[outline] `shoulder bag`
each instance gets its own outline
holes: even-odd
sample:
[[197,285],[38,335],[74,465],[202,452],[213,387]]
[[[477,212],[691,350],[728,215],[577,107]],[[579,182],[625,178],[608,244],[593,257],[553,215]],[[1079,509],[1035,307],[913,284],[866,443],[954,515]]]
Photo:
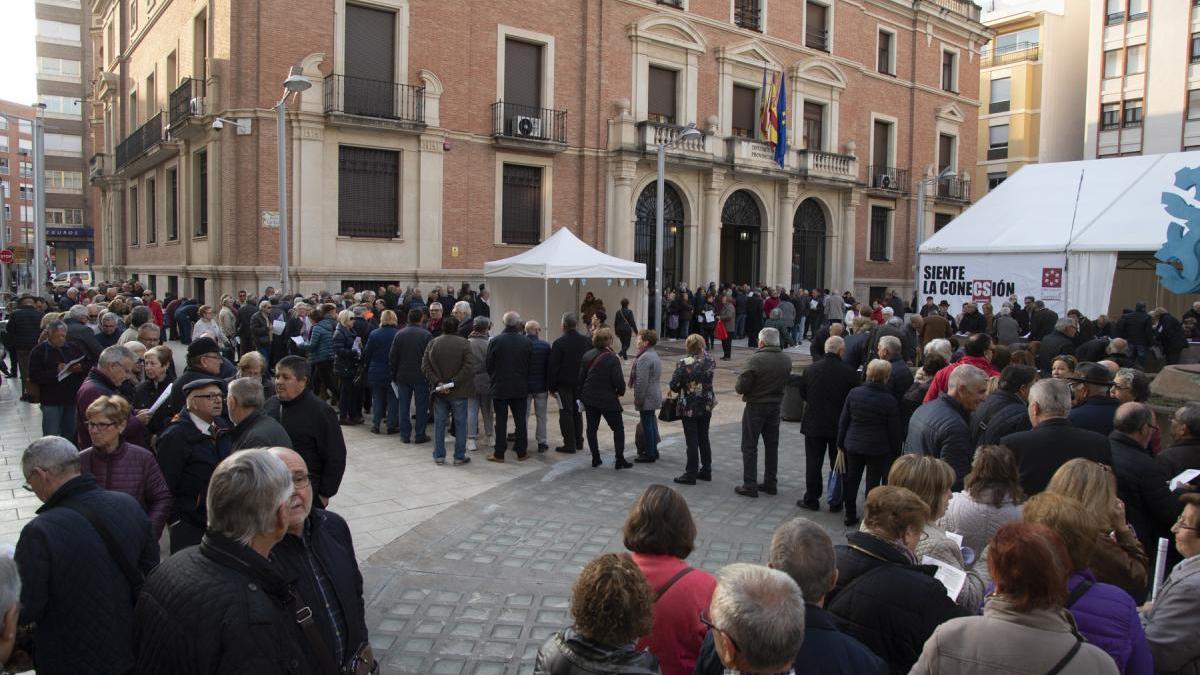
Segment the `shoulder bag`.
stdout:
[[96,513],[86,506],[78,503],[65,502],[61,506],[76,512],[85,518],[103,542],[110,556],[117,565],[130,586],[131,605],[135,605],[139,594],[144,582],[144,578],[140,571],[130,562],[105,524],[101,521]]

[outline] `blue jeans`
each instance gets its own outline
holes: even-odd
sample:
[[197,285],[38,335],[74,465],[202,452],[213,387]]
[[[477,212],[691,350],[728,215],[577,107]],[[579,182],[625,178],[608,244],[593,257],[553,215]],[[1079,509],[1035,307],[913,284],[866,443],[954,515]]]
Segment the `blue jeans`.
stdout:
[[643,432],[644,453],[647,458],[655,459],[659,458],[658,445],[660,438],[657,422],[657,411],[653,410],[641,410],[639,414]]
[[385,413],[387,417],[387,430],[390,432],[399,428],[399,407],[397,398],[391,384],[389,383],[372,387],[372,429],[379,429]]
[[[399,429],[401,437],[405,439],[410,439],[414,430],[412,420],[409,413],[411,404],[415,398],[415,413],[416,421],[415,430],[417,439],[426,436],[426,428],[430,393],[428,385],[423,383],[414,384],[398,383],[396,385],[399,391],[397,406],[399,417]],[[444,429],[437,432],[438,437],[444,433]],[[465,408],[462,415],[465,420]],[[456,421],[459,416],[456,411]]]
[[803,339],[807,317],[803,316],[801,317],[797,317],[796,321],[793,327],[793,343],[798,345]]
[[46,436],[56,435],[64,438],[74,443],[76,442],[76,429],[75,408],[71,405],[55,405],[41,404],[42,416],[42,433]]
[[449,399],[445,396],[439,395],[434,397],[434,443],[433,458],[444,460],[446,454],[445,449],[445,440],[447,419],[453,407],[453,420],[455,428],[454,460],[461,460],[465,458],[467,434],[467,398]]
[[737,314],[735,317],[735,335],[731,337],[739,339],[745,338],[745,330],[746,314]]

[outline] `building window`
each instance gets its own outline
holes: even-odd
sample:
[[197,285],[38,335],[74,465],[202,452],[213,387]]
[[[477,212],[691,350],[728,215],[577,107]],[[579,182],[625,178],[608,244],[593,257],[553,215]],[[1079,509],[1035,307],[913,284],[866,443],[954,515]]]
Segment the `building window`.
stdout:
[[1038,27],[1012,32],[997,36],[994,41],[993,53],[997,54],[1003,54],[1023,50],[1038,45],[1040,38],[1040,32]]
[[805,100],[803,108],[803,135],[804,147],[809,150],[820,151],[824,149],[824,136],[823,132],[825,111],[825,105]]
[[541,241],[543,192],[542,188],[543,168],[516,164],[503,164],[503,175],[501,239],[505,244],[535,245]]
[[989,127],[989,146],[987,156],[987,160],[1004,159],[1008,157],[1009,132],[1009,125],[1005,124]]
[[345,18],[344,72],[342,101],[345,112],[380,117],[394,117],[397,108],[395,78],[396,46],[396,13],[379,9],[347,4]]
[[806,6],[805,47],[823,51],[830,51],[828,18],[829,14],[829,7],[820,3],[808,0]]
[[82,172],[55,170],[47,170],[44,172],[46,189],[52,191],[68,191],[77,192],[82,191]]
[[940,134],[938,146],[938,173],[940,174],[948,170],[954,171],[956,166],[955,160],[956,148],[956,138],[948,134]]
[[390,239],[397,237],[399,232],[399,199],[400,153],[396,151],[348,146],[339,146],[338,203],[338,236]]
[[138,213],[138,189],[135,187],[129,189],[129,212],[130,234],[130,245],[139,245],[140,231]]
[[44,149],[47,154],[54,154],[76,156],[82,156],[82,137],[77,135],[62,134],[54,133],[46,133],[44,136]]
[[21,161],[19,165],[19,176],[23,178],[32,178],[33,174],[32,163],[28,161]]
[[1147,4],[1148,0],[1128,0],[1129,5],[1128,14],[1128,21],[1134,21],[1146,18],[1148,13]]
[[1200,34],[1192,34],[1190,48],[1190,63],[1200,63]]
[[1101,130],[1113,130],[1119,128],[1120,110],[1120,103],[1107,103],[1102,105],[1101,114]]
[[870,213],[870,226],[869,259],[872,261],[885,262],[890,260],[888,250],[891,209],[881,206],[871,206]]
[[173,168],[167,170],[166,175],[167,184],[166,203],[166,241],[175,241],[178,237],[178,173],[177,169]]
[[1124,101],[1122,124],[1123,128],[1136,128],[1141,126],[1143,114],[1143,103],[1141,99],[1133,99]]
[[201,150],[195,154],[194,161],[195,183],[194,194],[196,195],[195,222],[193,230],[193,235],[198,237],[207,235],[208,225],[208,163],[206,150]]
[[81,61],[75,60],[43,56],[38,58],[38,76],[49,78],[61,78],[78,82],[81,74]]
[[41,39],[79,44],[80,40],[80,24],[75,24],[49,20],[37,19],[37,37]]
[[156,181],[152,178],[146,180],[145,189],[146,215],[147,243],[157,243],[157,214],[156,210],[157,204]]
[[1104,51],[1103,64],[1103,78],[1108,79],[1115,78],[1121,76],[1121,51],[1118,49]]
[[732,135],[739,137],[753,139],[757,137],[756,128],[758,90],[753,88],[735,84],[732,89],[733,96],[732,101]]
[[1200,89],[1193,89],[1188,92],[1188,97],[1187,120],[1200,120]]
[[934,213],[934,231],[937,232],[946,227],[954,218],[954,214],[944,213]]
[[19,200],[24,201],[30,202],[33,201],[33,197],[34,189],[32,185],[21,184],[18,186]]
[[891,31],[881,30],[878,33],[877,62],[877,70],[881,73],[891,75],[895,75],[895,70],[893,64],[893,51],[894,35]]
[[989,107],[989,113],[995,113],[1006,112],[1010,110],[1011,87],[1011,77],[991,79],[991,97]]
[[1107,0],[1106,5],[1106,25],[1114,25],[1123,23],[1125,15],[1123,7],[1123,0]]
[[81,117],[80,99],[76,97],[61,96],[53,95],[40,95],[40,100],[46,107],[45,112],[55,114],[68,116],[77,118]]
[[958,93],[956,78],[957,74],[957,56],[954,52],[948,51],[943,51],[942,57],[941,80],[941,86],[943,90],[954,93]]
[[77,227],[82,225],[82,209],[74,208],[51,208],[45,210],[45,216],[46,224],[52,226],[64,226]]
[[136,32],[138,23],[138,7],[137,0],[129,0],[129,23],[131,32]]
[[897,178],[892,169],[891,147],[893,124],[879,119],[873,121],[872,152],[872,184],[876,186],[881,186],[880,176],[886,176],[890,185],[894,185]]
[[650,121],[666,124],[675,124],[677,112],[677,71],[652,65],[648,70],[648,99],[647,116]]
[[1006,172],[987,173],[987,186],[989,191],[995,188],[1003,182],[1008,177]]
[[9,157],[0,157],[0,175],[9,175]]
[[503,105],[503,126],[501,133],[513,136],[524,136],[542,139],[553,139],[551,118],[543,112],[544,45],[527,42],[511,38],[505,38]]
[[762,32],[761,15],[761,4],[762,0],[735,0],[734,11],[734,22],[736,26]]
[[1143,73],[1145,69],[1145,45],[1129,46],[1126,51],[1126,75],[1131,75]]

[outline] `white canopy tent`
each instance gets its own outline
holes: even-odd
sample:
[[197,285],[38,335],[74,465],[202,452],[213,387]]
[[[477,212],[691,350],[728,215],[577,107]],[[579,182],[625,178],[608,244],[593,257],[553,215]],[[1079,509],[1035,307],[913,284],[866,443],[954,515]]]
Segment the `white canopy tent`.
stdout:
[[1180,153],[1026,165],[920,246],[920,295],[959,301],[1012,294],[1035,296],[1063,315],[1066,308],[1078,308],[1088,317],[1108,312],[1119,253],[1153,253],[1164,243],[1171,218],[1162,208],[1163,192],[1185,193],[1175,187],[1175,173],[1182,168],[1200,166],[1200,152]]
[[609,316],[610,326],[623,298],[628,298],[639,328],[644,327],[647,308],[646,266],[600,252],[580,240],[569,229],[561,228],[550,237],[532,249],[506,259],[484,263],[484,274],[491,296],[492,318],[497,324],[505,311],[517,311],[524,320],[533,319],[543,323],[543,338],[552,342],[561,332],[560,320],[563,313],[578,310],[587,292],[602,300]]

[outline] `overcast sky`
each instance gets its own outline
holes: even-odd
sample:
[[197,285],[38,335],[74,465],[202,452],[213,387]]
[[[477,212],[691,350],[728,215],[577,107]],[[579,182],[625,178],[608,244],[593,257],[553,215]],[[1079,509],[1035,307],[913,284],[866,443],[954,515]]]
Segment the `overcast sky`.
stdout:
[[34,103],[36,98],[35,55],[34,37],[36,29],[34,17],[34,0],[0,0],[0,4],[3,8],[0,24],[0,62],[6,65],[0,69],[0,99],[7,100],[26,105]]

